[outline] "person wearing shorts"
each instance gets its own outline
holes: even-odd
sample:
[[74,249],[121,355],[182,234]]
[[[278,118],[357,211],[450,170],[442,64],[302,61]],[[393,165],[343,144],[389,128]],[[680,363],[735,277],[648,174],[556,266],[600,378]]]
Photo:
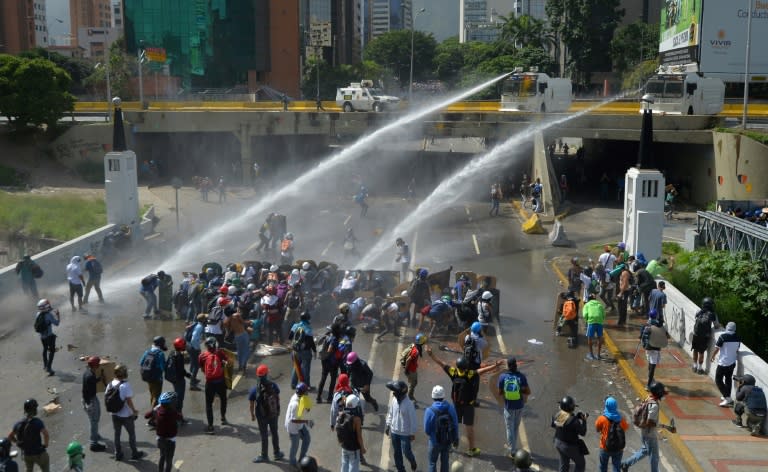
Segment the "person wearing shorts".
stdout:
[[[599,360],[601,356],[603,333],[603,325],[605,318],[605,310],[603,305],[595,299],[595,295],[591,293],[588,297],[588,301],[583,308],[583,315],[587,328],[586,333],[589,351],[587,356],[587,360]],[[597,355],[595,356],[593,352],[593,339],[597,338]]]

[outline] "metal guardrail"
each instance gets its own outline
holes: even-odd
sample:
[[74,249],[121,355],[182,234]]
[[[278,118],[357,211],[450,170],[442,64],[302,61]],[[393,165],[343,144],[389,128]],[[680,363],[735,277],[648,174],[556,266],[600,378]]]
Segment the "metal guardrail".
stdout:
[[763,260],[768,262],[768,228],[744,220],[721,212],[709,211],[697,211],[697,228],[703,245],[719,250],[727,250],[732,253],[741,252],[748,252],[753,261]]

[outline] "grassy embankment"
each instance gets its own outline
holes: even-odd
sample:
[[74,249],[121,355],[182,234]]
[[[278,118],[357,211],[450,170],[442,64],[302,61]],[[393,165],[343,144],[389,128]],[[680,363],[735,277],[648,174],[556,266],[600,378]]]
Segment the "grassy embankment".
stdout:
[[32,237],[42,237],[65,241],[89,232],[106,224],[106,208],[104,200],[67,195],[58,195],[50,196],[25,193],[14,193],[0,192],[0,226],[6,233],[19,233]]

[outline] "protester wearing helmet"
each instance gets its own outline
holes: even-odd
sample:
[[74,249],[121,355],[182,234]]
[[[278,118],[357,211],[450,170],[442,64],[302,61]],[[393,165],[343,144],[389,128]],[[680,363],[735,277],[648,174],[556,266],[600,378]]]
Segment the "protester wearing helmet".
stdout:
[[712,338],[713,328],[718,328],[719,324],[717,316],[714,310],[714,300],[710,297],[704,297],[701,304],[701,308],[696,314],[693,329],[693,335],[691,344],[691,348],[693,352],[693,362],[692,369],[694,373],[705,374],[705,354],[709,347]]
[[[307,395],[309,388],[307,384],[301,382],[296,385],[295,391],[290,400],[286,412],[284,426],[289,434],[291,443],[289,454],[289,463],[293,468],[297,468],[297,451],[299,453],[298,458],[306,457],[311,441],[309,429],[314,426],[314,421],[307,418],[309,410],[309,408],[304,406],[306,399],[301,399]],[[299,442],[301,442],[301,450],[299,451]]]
[[[83,464],[85,455],[83,451],[82,445],[77,441],[73,441],[66,447],[66,452],[68,459],[68,470],[76,472],[82,472],[84,464]],[[6,468],[3,472],[7,472]]]
[[275,461],[282,459],[285,455],[280,451],[277,423],[280,412],[280,406],[279,399],[280,389],[277,384],[268,378],[269,370],[265,363],[257,366],[256,373],[258,383],[249,390],[249,409],[252,421],[257,421],[261,438],[261,455],[253,459],[254,463],[269,462],[268,452],[270,434],[271,436]]
[[23,292],[34,299],[38,299],[39,297],[36,282],[36,275],[42,278],[43,272],[39,265],[31,259],[31,255],[24,254],[21,260],[15,265],[15,272],[20,279]]
[[449,365],[434,355],[432,349],[427,345],[425,349],[432,360],[439,365],[451,380],[452,385],[451,398],[455,407],[459,422],[464,424],[469,447],[466,455],[473,456],[479,455],[481,451],[475,445],[474,425],[475,409],[480,382],[479,375],[496,370],[504,364],[503,359],[497,362],[478,369],[473,369],[468,359],[462,356],[456,360],[455,367]]
[[493,294],[490,290],[485,290],[482,294],[480,299],[477,304],[477,318],[480,323],[484,326],[488,325],[492,321],[493,313]]
[[138,416],[138,412],[133,402],[134,393],[131,384],[127,381],[128,375],[128,368],[123,364],[117,364],[114,370],[115,377],[108,385],[105,392],[105,399],[110,396],[110,392],[115,390],[119,398],[122,402],[122,407],[117,411],[111,411],[114,436],[115,460],[119,461],[123,460],[122,446],[120,440],[122,429],[124,428],[128,435],[129,446],[132,452],[131,456],[132,460],[138,460],[144,456],[146,452],[137,450],[135,427],[135,420]]
[[[174,350],[169,354],[166,365],[165,375],[165,379],[173,384],[174,392],[165,392],[174,394],[175,402],[175,409],[181,414],[183,414],[184,403],[186,388],[186,379],[191,378],[191,374],[187,372],[184,363],[184,353],[187,348],[187,343],[183,337],[178,337],[173,341]],[[186,423],[186,419],[182,422]]]
[[470,327],[470,333],[465,336],[463,346],[464,356],[470,364],[470,368],[475,369],[479,369],[484,359],[488,357],[490,350],[490,346],[483,333],[483,325],[478,321],[474,321]]
[[205,393],[206,415],[207,421],[206,434],[214,434],[213,419],[213,402],[216,395],[220,400],[220,406],[221,422],[223,426],[228,424],[226,417],[227,405],[227,395],[224,371],[226,366],[229,362],[227,357],[222,351],[217,348],[217,341],[215,337],[208,337],[205,342],[206,347],[206,351],[199,355],[199,364],[201,369],[205,375]]
[[373,372],[367,362],[360,358],[357,353],[353,351],[348,353],[346,357],[346,361],[343,367],[345,372],[349,377],[351,386],[362,394],[366,402],[371,404],[377,413],[379,409],[378,402],[371,395],[370,389],[373,378]]
[[83,374],[82,381],[82,405],[89,419],[90,427],[90,450],[96,452],[104,451],[107,447],[100,442],[99,425],[101,410],[99,400],[97,396],[98,384],[102,381],[100,364],[101,360],[98,356],[90,356],[87,360],[87,367]]
[[48,471],[50,459],[47,450],[49,443],[49,433],[44,424],[37,416],[38,410],[38,403],[35,399],[31,398],[25,401],[23,405],[24,418],[13,425],[11,433],[7,436],[10,441],[18,444],[21,450],[27,470],[32,470],[34,465],[38,465],[42,471]]
[[554,444],[559,456],[559,470],[569,470],[571,461],[573,461],[575,466],[575,472],[584,472],[585,468],[585,461],[584,454],[579,446],[581,440],[580,436],[586,435],[586,420],[588,414],[581,412],[576,413],[575,409],[577,406],[573,398],[569,396],[565,396],[559,403],[559,410],[553,417],[551,423],[551,427],[555,428],[555,435]]
[[[428,438],[429,444],[428,452],[429,470],[432,471],[438,470],[438,460],[441,464],[439,470],[444,471],[448,469],[449,465],[449,454],[452,446],[457,449],[459,442],[459,425],[457,413],[454,407],[450,402],[446,401],[444,388],[440,385],[433,386],[431,397],[433,401],[432,405],[425,410],[424,419],[423,418],[424,431]],[[445,441],[440,441],[438,437],[438,418],[447,414],[451,417],[450,428],[450,438],[445,438]]]
[[157,445],[160,453],[159,464],[159,471],[164,472],[171,472],[173,464],[173,458],[175,453],[178,430],[178,425],[183,419],[183,417],[176,407],[178,399],[176,392],[165,392],[160,395],[158,406],[144,416],[151,417],[156,425]]
[[53,309],[48,299],[40,299],[37,304],[37,311],[34,322],[34,329],[40,335],[40,339],[43,347],[43,357],[44,371],[45,369],[50,377],[56,373],[52,370],[52,363],[56,350],[56,336],[53,331],[52,327],[60,325],[60,315],[58,310]]
[[740,377],[735,377],[737,392],[735,398],[734,412],[737,418],[731,421],[738,427],[749,428],[751,436],[761,436],[767,408],[765,394],[761,387],[757,386],[755,377],[750,374],[746,374]]
[[642,446],[630,457],[622,461],[621,466],[623,471],[627,470],[633,465],[640,461],[644,456],[649,456],[651,472],[658,472],[659,468],[659,449],[657,431],[659,424],[659,414],[660,410],[659,403],[666,394],[665,386],[660,382],[653,382],[649,388],[650,396],[642,402],[647,404],[647,419],[645,423],[640,425]]
[[152,345],[144,352],[139,361],[141,376],[142,380],[147,383],[150,396],[150,402],[152,407],[156,407],[159,396],[162,392],[163,379],[166,365],[166,358],[164,352],[167,351],[166,341],[163,336],[154,336]]
[[411,447],[413,439],[418,429],[418,422],[415,405],[408,393],[408,385],[400,380],[387,382],[386,387],[393,392],[387,412],[385,426],[385,435],[390,436],[397,472],[404,472],[403,455],[409,462],[412,471],[417,470],[417,464]]
[[423,355],[423,347],[428,342],[428,337],[422,333],[418,333],[415,337],[414,342],[401,353],[400,362],[404,369],[406,378],[408,382],[408,397],[416,408],[418,408],[415,396],[415,389],[418,383],[418,376],[419,360]]

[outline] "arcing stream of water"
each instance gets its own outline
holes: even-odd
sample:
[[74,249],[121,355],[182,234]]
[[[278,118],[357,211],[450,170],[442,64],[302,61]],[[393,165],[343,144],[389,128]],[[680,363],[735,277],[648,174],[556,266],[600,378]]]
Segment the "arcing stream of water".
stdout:
[[383,235],[373,247],[361,258],[358,267],[370,269],[386,251],[391,251],[396,237],[403,237],[414,231],[424,220],[453,205],[472,189],[466,182],[483,175],[487,175],[505,164],[504,159],[522,143],[529,139],[531,135],[566,122],[588,113],[605,104],[615,100],[615,97],[575,114],[562,117],[552,121],[529,127],[525,130],[514,135],[488,152],[471,160],[468,164],[445,180],[393,229]]
[[157,266],[167,271],[174,271],[183,268],[188,262],[190,254],[202,254],[217,244],[217,240],[228,232],[234,227],[242,228],[269,209],[278,202],[285,201],[287,197],[300,192],[309,184],[328,175],[343,165],[347,165],[359,157],[364,156],[367,149],[375,142],[382,139],[403,126],[440,110],[452,103],[473,95],[479,92],[503,78],[509,74],[504,74],[463,92],[455,94],[446,99],[432,105],[423,107],[404,116],[376,131],[360,139],[349,147],[319,163],[316,167],[300,176],[287,185],[272,193],[258,201],[236,218],[224,224],[214,226],[204,234],[186,243],[174,254]]

